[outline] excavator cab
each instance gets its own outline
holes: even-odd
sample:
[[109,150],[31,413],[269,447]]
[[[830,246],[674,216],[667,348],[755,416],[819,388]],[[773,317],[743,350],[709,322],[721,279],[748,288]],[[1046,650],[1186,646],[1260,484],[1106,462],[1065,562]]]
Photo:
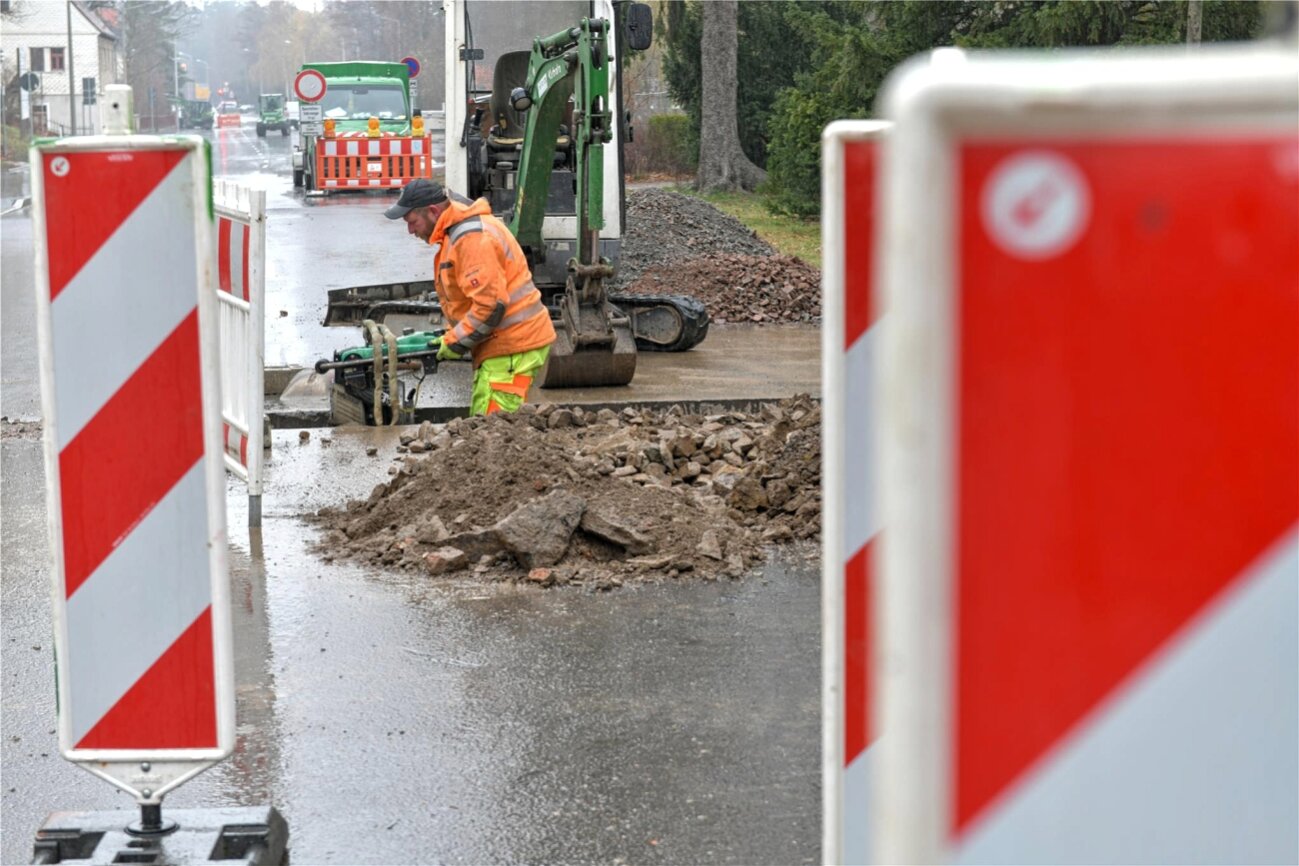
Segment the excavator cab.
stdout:
[[[512,211],[515,202],[517,173],[525,139],[528,114],[514,107],[510,97],[513,92],[526,84],[531,51],[510,51],[501,55],[495,63],[488,109],[491,124],[484,140],[485,174],[479,194],[487,197],[494,213],[500,215]],[[575,214],[574,185],[574,148],[568,125],[560,124],[556,139],[546,209],[547,214]]]

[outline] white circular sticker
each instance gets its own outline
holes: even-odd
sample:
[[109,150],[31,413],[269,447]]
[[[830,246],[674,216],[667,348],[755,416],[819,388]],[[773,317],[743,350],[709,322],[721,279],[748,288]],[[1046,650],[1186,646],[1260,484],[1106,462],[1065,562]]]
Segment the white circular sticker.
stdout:
[[1018,153],[1007,159],[994,170],[983,191],[981,206],[985,228],[998,246],[1011,255],[1029,259],[1046,259],[1062,253],[1074,244],[1085,227],[1090,215],[1090,196],[1085,178],[1073,163],[1057,154],[1040,151]]
[[67,158],[61,156],[57,156],[52,159],[50,163],[50,172],[57,177],[64,177],[70,172],[70,164]]

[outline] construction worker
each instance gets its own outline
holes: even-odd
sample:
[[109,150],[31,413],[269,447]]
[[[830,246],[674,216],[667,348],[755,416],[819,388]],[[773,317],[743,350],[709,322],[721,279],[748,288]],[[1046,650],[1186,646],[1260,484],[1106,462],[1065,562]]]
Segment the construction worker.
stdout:
[[485,198],[471,201],[430,180],[416,179],[405,186],[397,202],[386,211],[387,218],[405,220],[409,234],[438,247],[434,262],[434,283],[449,329],[442,337],[438,359],[459,359],[470,353],[475,367],[471,405],[471,415],[517,411],[526,399],[530,385],[547,358],[556,336],[549,314],[534,283],[523,252],[506,225],[493,215]]

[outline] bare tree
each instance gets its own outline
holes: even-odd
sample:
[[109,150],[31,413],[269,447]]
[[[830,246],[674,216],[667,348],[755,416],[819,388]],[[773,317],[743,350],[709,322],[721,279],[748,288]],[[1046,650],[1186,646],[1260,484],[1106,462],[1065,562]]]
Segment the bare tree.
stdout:
[[765,172],[751,162],[742,150],[739,139],[737,115],[737,85],[738,9],[737,0],[709,0],[703,3],[703,27],[701,44],[702,112],[700,132],[700,152],[697,185],[700,190],[754,190],[765,178]]

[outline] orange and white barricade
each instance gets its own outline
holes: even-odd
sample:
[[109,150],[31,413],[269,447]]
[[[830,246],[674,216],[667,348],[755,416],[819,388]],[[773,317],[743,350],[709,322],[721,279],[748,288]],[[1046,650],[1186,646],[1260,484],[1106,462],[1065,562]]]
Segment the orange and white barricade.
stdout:
[[318,188],[328,190],[398,188],[415,179],[432,177],[433,166],[431,137],[369,137],[363,132],[348,132],[335,137],[319,137],[316,142],[316,184]]
[[214,183],[215,246],[214,250],[219,306],[220,363],[224,457],[227,469],[246,482],[249,499],[249,526],[260,526],[263,485],[264,387],[264,344],[265,192],[218,178]]
[[143,804],[158,804],[165,793],[232,752],[235,730],[217,335],[217,307],[211,256],[210,173],[202,138],[114,135],[67,139],[36,145],[31,152],[36,243],[38,325],[56,644],[60,748],[63,756],[132,794]]
[[1299,59],[1292,50],[1260,44],[1195,50],[970,55],[962,65],[908,64],[885,87],[885,115],[895,123],[883,145],[881,279],[889,319],[882,350],[881,439],[884,537],[873,686],[880,732],[871,802],[878,863],[1297,862],[1299,791],[1299,362]]

